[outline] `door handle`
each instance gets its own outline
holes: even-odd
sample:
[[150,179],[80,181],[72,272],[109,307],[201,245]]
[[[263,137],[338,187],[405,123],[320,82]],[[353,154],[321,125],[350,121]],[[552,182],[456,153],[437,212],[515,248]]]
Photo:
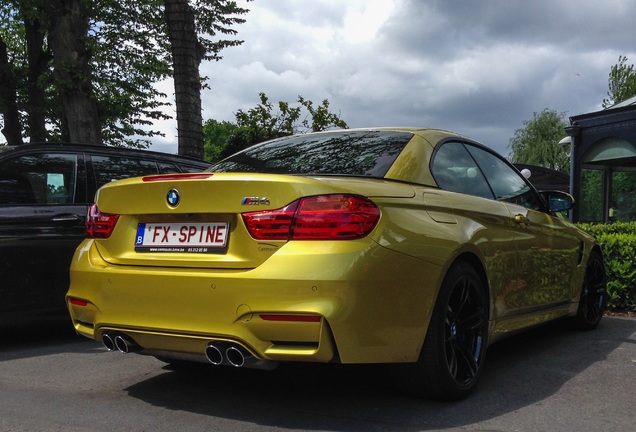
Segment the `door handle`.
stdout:
[[69,213],[65,214],[59,214],[51,218],[51,222],[58,228],[67,229],[80,226],[84,223],[84,218],[76,214]]
[[72,214],[63,214],[53,217],[51,220],[55,222],[67,222],[78,221],[81,219],[78,215]]
[[526,227],[529,223],[529,219],[525,216],[521,214],[518,214],[514,216],[514,221],[522,228],[526,228]]

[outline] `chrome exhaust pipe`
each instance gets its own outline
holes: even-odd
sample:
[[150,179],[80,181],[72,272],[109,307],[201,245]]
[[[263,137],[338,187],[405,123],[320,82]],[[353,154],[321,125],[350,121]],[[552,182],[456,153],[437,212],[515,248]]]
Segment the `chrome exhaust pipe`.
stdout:
[[221,350],[216,346],[210,343],[205,350],[205,356],[210,363],[217,366],[223,364],[223,354]]
[[114,339],[114,344],[116,349],[123,353],[128,353],[139,350],[141,348],[131,340],[126,337],[121,335],[117,335]]
[[212,365],[227,365],[239,368],[240,367],[252,368],[266,370],[274,370],[278,365],[279,361],[266,360],[260,359],[256,357],[246,348],[237,343],[226,341],[210,342],[205,350],[205,357]]
[[109,351],[114,351],[116,348],[114,340],[112,336],[108,333],[104,333],[101,338],[103,346]]
[[251,354],[245,352],[240,348],[236,346],[230,346],[225,353],[227,360],[229,364],[235,367],[241,367],[245,365],[246,359],[247,357],[251,357]]

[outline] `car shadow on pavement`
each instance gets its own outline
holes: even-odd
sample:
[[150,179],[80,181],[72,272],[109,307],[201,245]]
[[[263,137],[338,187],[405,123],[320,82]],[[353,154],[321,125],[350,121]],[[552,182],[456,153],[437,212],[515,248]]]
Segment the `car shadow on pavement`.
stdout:
[[572,331],[564,322],[556,322],[507,339],[490,347],[483,375],[475,392],[467,399],[452,403],[446,403],[415,399],[402,395],[393,387],[386,367],[374,365],[337,365],[303,364],[284,365],[273,371],[263,371],[222,367],[217,368],[210,365],[166,366],[163,373],[125,388],[130,396],[160,407],[243,421],[265,426],[309,430],[393,430],[410,431],[461,427],[495,418],[541,401],[555,394],[567,383],[595,363],[604,361],[613,351],[636,333],[636,319],[605,318],[597,330],[589,332]]
[[100,346],[86,338],[78,336],[74,329],[68,316],[54,315],[52,316],[38,317],[24,322],[4,323],[0,324],[0,362],[36,357],[40,357],[62,352],[67,353],[71,351],[76,353],[99,350]]

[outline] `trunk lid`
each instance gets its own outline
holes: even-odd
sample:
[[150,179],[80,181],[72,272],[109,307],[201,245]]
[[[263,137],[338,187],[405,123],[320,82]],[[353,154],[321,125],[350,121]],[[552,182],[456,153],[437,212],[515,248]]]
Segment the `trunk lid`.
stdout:
[[[282,208],[302,197],[333,194],[354,194],[369,197],[414,197],[414,189],[409,185],[378,179],[331,177],[307,177],[271,174],[198,173],[194,174],[141,177],[117,181],[104,186],[97,192],[96,203],[100,212],[120,215],[117,223],[109,238],[95,240],[99,252],[106,261],[112,264],[169,267],[212,268],[234,270],[255,268],[282,247],[287,241],[254,240],[246,229],[241,214],[246,212],[272,210]],[[203,247],[197,242],[203,239],[211,240],[212,247]],[[178,201],[169,202],[178,196]]]

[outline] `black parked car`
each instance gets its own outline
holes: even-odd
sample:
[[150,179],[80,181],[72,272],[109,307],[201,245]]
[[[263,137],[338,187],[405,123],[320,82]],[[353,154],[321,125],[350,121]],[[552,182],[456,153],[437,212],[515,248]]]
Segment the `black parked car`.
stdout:
[[84,238],[85,220],[88,204],[92,203],[97,189],[104,184],[121,178],[162,173],[196,172],[207,168],[209,164],[200,160],[170,154],[121,148],[73,144],[46,143],[17,146],[0,146],[0,323],[12,322],[27,317],[65,311],[64,297],[69,285],[69,265],[75,249]]

